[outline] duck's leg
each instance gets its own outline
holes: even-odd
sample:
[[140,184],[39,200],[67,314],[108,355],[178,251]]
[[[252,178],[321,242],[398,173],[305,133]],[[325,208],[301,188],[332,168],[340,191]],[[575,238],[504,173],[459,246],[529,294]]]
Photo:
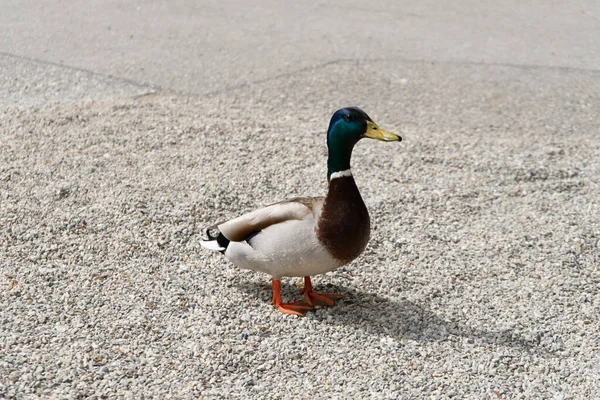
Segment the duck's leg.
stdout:
[[303,294],[305,299],[306,303],[311,306],[315,305],[315,302],[319,303],[319,302],[330,306],[334,305],[334,301],[343,298],[343,296],[339,294],[331,293],[317,293],[313,291],[312,283],[310,277],[311,276],[304,276],[304,287],[299,294]]
[[272,279],[272,285],[273,297],[271,303],[281,312],[285,314],[291,314],[295,315],[302,316],[308,311],[313,310],[313,307],[310,305],[294,303],[283,303],[280,292],[280,280]]

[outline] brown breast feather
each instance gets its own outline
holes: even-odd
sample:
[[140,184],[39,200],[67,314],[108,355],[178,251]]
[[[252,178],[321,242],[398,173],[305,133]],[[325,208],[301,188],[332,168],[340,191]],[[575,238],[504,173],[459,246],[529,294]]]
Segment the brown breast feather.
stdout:
[[329,184],[329,188],[317,226],[317,236],[319,240],[328,250],[332,256],[344,264],[348,263],[362,253],[368,242],[370,235],[370,220],[368,212],[352,176],[334,178]]

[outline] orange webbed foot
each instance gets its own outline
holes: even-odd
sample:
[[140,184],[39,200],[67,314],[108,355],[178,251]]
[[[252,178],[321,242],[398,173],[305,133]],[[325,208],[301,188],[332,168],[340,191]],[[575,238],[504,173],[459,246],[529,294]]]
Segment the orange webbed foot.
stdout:
[[307,311],[312,311],[314,308],[311,306],[292,303],[283,303],[275,306],[279,311],[285,314],[289,314],[301,316],[304,316]]
[[343,295],[332,293],[320,293],[314,292],[312,287],[312,283],[309,276],[304,277],[305,282],[304,287],[299,293],[304,295],[305,300],[308,305],[313,306],[316,304],[322,304],[330,306],[334,305],[335,300],[343,299]]
[[273,305],[281,312],[285,314],[291,314],[293,315],[304,316],[305,313],[314,309],[311,305],[300,302],[287,303],[283,303],[280,292],[280,280],[273,279],[272,282],[273,297],[271,303]]

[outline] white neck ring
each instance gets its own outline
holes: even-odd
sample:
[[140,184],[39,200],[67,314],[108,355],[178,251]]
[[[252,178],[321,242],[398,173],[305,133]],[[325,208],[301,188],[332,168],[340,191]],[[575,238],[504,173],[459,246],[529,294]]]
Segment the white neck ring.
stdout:
[[342,177],[347,177],[352,176],[351,168],[346,170],[340,171],[332,173],[330,176],[330,180],[331,180]]

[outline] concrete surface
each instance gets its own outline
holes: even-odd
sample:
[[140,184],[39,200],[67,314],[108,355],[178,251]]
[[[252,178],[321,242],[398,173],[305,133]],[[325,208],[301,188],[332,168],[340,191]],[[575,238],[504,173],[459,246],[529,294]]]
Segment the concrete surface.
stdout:
[[594,1],[556,2],[525,2],[512,0],[499,2],[378,1],[370,2],[369,7],[360,1],[294,2],[263,1],[249,4],[235,0],[212,2],[166,2],[72,1],[58,2],[43,0],[36,3],[5,1],[0,5],[0,50],[3,57],[28,58],[45,64],[50,63],[122,79],[151,87],[187,93],[203,94],[258,81],[341,60],[399,59],[448,62],[521,65],[599,70],[600,65],[600,3]]
[[[544,4],[457,2],[443,6],[435,2],[317,3],[199,3],[31,2],[0,3],[0,280],[0,398],[583,398],[600,394],[600,163],[600,18],[598,2]],[[345,301],[300,318],[278,315],[269,304],[269,277],[235,268],[198,245],[203,225],[294,195],[321,195],[325,190],[325,131],[331,112],[350,103],[364,108],[377,122],[403,135],[402,145],[360,142],[353,158],[354,173],[373,218],[372,239],[364,255],[346,268],[315,278],[316,287],[343,293]],[[295,297],[295,280],[288,280],[284,296]]]

